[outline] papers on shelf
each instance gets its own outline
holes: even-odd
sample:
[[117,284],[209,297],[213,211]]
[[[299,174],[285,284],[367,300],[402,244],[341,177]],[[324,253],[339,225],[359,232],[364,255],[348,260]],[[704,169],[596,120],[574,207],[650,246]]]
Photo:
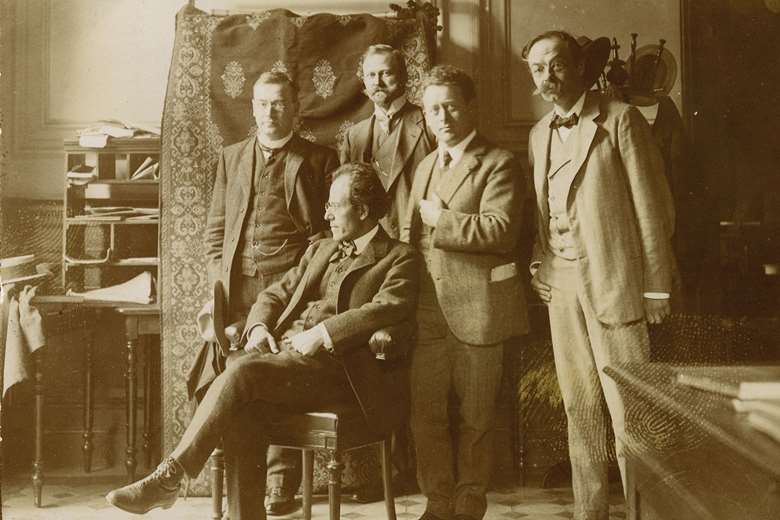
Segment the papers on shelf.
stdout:
[[88,301],[108,301],[138,303],[146,304],[152,302],[152,274],[146,271],[124,283],[104,288],[83,292],[68,291],[67,296],[78,296],[83,298]]
[[131,221],[140,220],[155,220],[159,218],[159,208],[137,207],[105,206],[86,206],[84,210],[84,214],[74,216],[73,219],[80,220],[119,221],[126,219]]
[[65,174],[69,184],[81,186],[89,183],[97,178],[97,175],[94,170],[94,167],[82,164],[78,164]]
[[109,137],[116,138],[147,137],[160,135],[160,130],[159,126],[145,125],[132,122],[114,119],[100,120],[97,124],[96,124],[81,130],[77,132],[79,136],[79,145],[83,147],[96,148],[102,148],[106,146]]
[[129,180],[136,180],[148,178],[158,179],[158,173],[159,163],[154,161],[149,155],[143,162],[135,171],[131,176]]

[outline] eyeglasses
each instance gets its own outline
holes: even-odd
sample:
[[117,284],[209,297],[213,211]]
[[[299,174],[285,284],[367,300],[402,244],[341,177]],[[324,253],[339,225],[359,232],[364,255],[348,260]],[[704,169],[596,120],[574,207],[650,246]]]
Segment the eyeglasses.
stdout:
[[269,108],[277,112],[281,112],[287,110],[289,107],[289,105],[283,101],[269,101],[257,99],[253,99],[253,102],[256,108],[263,110],[267,110]]
[[324,206],[326,211],[331,210],[331,209],[342,208],[350,206],[352,204],[349,202],[333,202],[327,201]]

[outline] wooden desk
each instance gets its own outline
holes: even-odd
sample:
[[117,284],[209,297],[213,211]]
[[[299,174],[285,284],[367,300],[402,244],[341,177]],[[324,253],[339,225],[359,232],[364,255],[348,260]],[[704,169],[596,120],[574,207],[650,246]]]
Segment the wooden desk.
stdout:
[[[75,313],[80,326],[89,329],[90,321],[97,323],[105,312],[116,312],[124,317],[124,328],[127,350],[125,380],[126,433],[127,443],[125,464],[129,482],[135,481],[136,457],[136,413],[137,395],[136,370],[137,350],[140,339],[160,334],[160,310],[158,305],[152,305],[85,301],[81,298],[64,296],[45,296],[34,298],[32,302],[42,313],[45,329],[55,326],[58,317],[67,312]],[[94,341],[92,334],[88,334],[84,346],[84,390],[83,443],[82,447],[85,472],[91,472],[94,405],[94,392],[92,376]],[[43,388],[44,384],[40,354],[35,355],[35,456],[33,466],[34,504],[40,508],[43,482],[42,437],[43,427]],[[147,466],[151,466],[151,407],[150,403],[151,373],[147,361],[144,376],[144,411],[145,419],[143,435]],[[145,342],[148,349],[151,343]]]
[[734,411],[728,398],[676,384],[673,366],[652,363],[610,367],[604,370],[618,385],[626,404],[627,500],[628,518],[633,520],[666,519],[671,520],[706,519],[727,520],[777,520],[780,516],[780,444],[749,427],[745,419]]

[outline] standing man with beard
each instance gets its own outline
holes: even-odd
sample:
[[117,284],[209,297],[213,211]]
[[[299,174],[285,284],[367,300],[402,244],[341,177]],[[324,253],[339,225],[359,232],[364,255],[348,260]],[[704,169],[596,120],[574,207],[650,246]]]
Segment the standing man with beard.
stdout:
[[[227,294],[230,323],[243,320],[260,292],[282,277],[287,270],[296,265],[310,243],[323,236],[327,226],[323,216],[330,182],[330,174],[338,165],[336,151],[306,141],[292,132],[298,111],[297,86],[286,74],[267,71],[259,76],[253,87],[253,112],[257,127],[256,135],[223,149],[219,158],[205,238],[209,283],[222,282]],[[295,507],[294,495],[301,482],[300,451],[271,447],[268,452],[268,497],[266,508],[269,515],[288,514]],[[206,346],[198,356],[189,377],[188,386],[198,398],[224,366],[224,361],[214,349]]]
[[374,113],[368,118],[355,124],[346,133],[340,152],[341,163],[357,161],[372,164],[377,172],[379,179],[390,198],[390,209],[381,222],[388,234],[397,239],[400,233],[400,221],[405,215],[414,172],[418,164],[435,146],[434,138],[428,131],[421,108],[406,99],[407,71],[402,53],[389,45],[377,44],[368,47],[361,60],[358,73],[365,86],[364,92],[374,104]]
[[555,107],[532,128],[529,139],[529,160],[532,167],[538,208],[537,219],[538,227],[531,267],[533,289],[548,307],[556,370],[568,420],[568,437],[575,505],[574,520],[606,520],[608,516],[607,444],[608,410],[615,435],[617,457],[625,490],[624,407],[615,383],[602,373],[605,366],[623,363],[649,361],[648,323],[659,323],[670,313],[669,296],[672,288],[673,258],[671,244],[674,216],[671,195],[664,176],[662,159],[647,122],[636,108],[589,90],[607,59],[594,66],[593,46],[580,47],[570,34],[553,30],[534,38],[524,49],[523,56],[527,61],[538,93]]
[[[388,195],[390,204],[387,213],[380,222],[390,237],[398,239],[400,232],[401,221],[406,213],[414,173],[418,164],[435,146],[435,138],[429,133],[421,108],[407,100],[406,93],[407,72],[403,54],[389,45],[376,44],[368,47],[361,58],[357,73],[365,86],[364,92],[374,105],[374,112],[370,117],[357,123],[348,130],[340,149],[340,160],[342,164],[349,162],[361,162],[372,164],[381,183]],[[397,472],[394,479],[396,492],[400,492],[405,484],[414,481],[414,460],[406,426],[394,434],[392,447],[394,466]],[[370,481],[356,490],[352,498],[361,503],[375,502],[384,498],[381,480],[378,474]],[[384,335],[385,340],[390,342],[390,336]]]

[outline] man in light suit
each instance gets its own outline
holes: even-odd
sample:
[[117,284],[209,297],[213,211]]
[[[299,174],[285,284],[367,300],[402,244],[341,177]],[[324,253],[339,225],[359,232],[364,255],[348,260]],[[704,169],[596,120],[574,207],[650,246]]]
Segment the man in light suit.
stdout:
[[357,123],[347,131],[340,150],[341,163],[357,161],[373,164],[384,187],[390,198],[390,206],[387,216],[380,222],[391,237],[399,238],[401,222],[405,215],[414,173],[418,164],[436,145],[426,126],[422,109],[406,99],[407,73],[404,58],[401,52],[387,44],[370,45],[363,55],[358,72],[365,87],[365,93],[374,104],[374,113],[368,118]]
[[[456,520],[481,520],[486,510],[486,490],[491,475],[495,406],[501,381],[504,341],[527,331],[526,306],[516,258],[525,182],[512,154],[489,143],[476,132],[476,104],[473,80],[462,71],[447,65],[434,67],[425,78],[423,100],[426,120],[438,139],[438,149],[426,157],[416,170],[402,239],[419,248],[424,257],[417,314],[418,342],[412,356],[411,380],[412,401],[411,424],[418,457],[418,482],[428,501],[422,520],[450,519],[454,513]],[[459,399],[459,422],[451,426],[447,409],[451,392]],[[452,442],[451,427],[457,428],[457,453]]]
[[[218,280],[222,281],[229,303],[228,324],[242,320],[260,292],[282,277],[285,272],[296,264],[310,243],[323,235],[326,225],[322,216],[329,183],[330,172],[338,166],[336,151],[309,142],[294,134],[293,127],[298,110],[297,87],[286,74],[267,71],[259,77],[253,87],[253,111],[258,134],[223,149],[219,158],[205,236],[208,278],[211,286]],[[268,514],[287,514],[294,506],[293,497],[301,481],[300,455],[298,451],[274,447],[269,451]],[[207,386],[224,367],[224,359],[208,344],[200,352],[190,374],[189,388],[196,395],[202,395]]]
[[150,476],[108,494],[108,502],[126,511],[142,514],[156,507],[170,508],[176,500],[183,476],[196,477],[220,439],[224,437],[228,482],[229,517],[233,520],[265,518],[262,501],[254,489],[264,483],[267,441],[264,435],[268,419],[278,407],[303,411],[335,411],[349,403],[361,409],[368,427],[383,435],[398,427],[408,408],[408,382],[404,384],[406,371],[380,365],[367,343],[374,331],[413,319],[418,288],[418,254],[409,246],[389,238],[377,223],[387,207],[385,192],[369,165],[349,164],[341,166],[335,173],[326,212],[334,238],[312,243],[298,264],[258,296],[249,313],[243,335],[245,354],[229,365],[211,384],[178,445]]
[[668,315],[674,263],[670,244],[674,215],[670,194],[663,172],[663,163],[647,122],[634,107],[588,90],[605,63],[593,67],[591,47],[581,48],[567,32],[551,31],[535,38],[523,49],[538,93],[555,108],[532,128],[529,140],[529,159],[532,167],[538,208],[537,219],[538,227],[531,267],[533,289],[548,306],[556,370],[568,420],[568,436],[575,504],[574,519],[608,519],[607,444],[608,410],[616,438],[618,462],[625,480],[625,459],[623,455],[624,408],[615,383],[602,373],[605,365],[648,360],[649,346],[646,322],[659,323]]

